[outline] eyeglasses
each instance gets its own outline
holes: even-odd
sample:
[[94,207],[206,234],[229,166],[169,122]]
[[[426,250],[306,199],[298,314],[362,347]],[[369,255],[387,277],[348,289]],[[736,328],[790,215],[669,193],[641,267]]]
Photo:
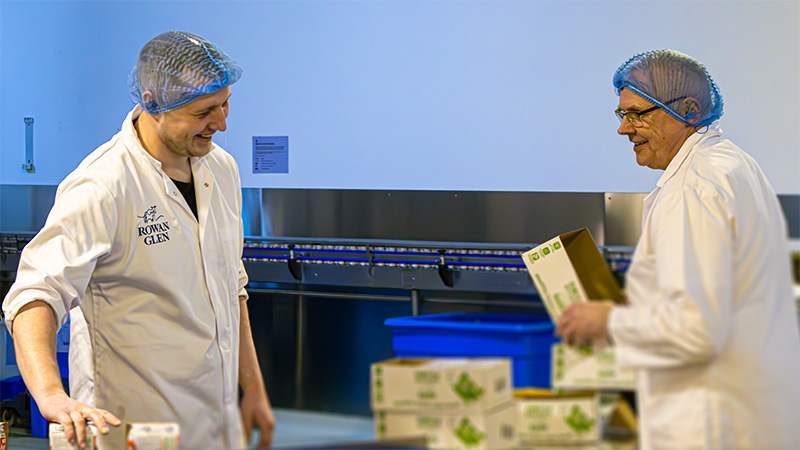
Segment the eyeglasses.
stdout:
[[[616,115],[621,122],[627,117],[632,126],[637,127],[635,128],[642,127],[644,123],[642,119],[642,116],[657,110],[661,108],[660,106],[655,106],[642,111],[626,111],[618,107],[615,111]],[[682,96],[663,103],[665,104],[669,104],[686,98],[686,96]]]
[[636,112],[634,111],[626,111],[619,108],[614,111],[616,115],[621,122],[627,117],[632,126],[637,127],[642,127],[644,123],[641,118],[644,115],[652,112],[660,108],[660,106],[655,106],[645,110]]

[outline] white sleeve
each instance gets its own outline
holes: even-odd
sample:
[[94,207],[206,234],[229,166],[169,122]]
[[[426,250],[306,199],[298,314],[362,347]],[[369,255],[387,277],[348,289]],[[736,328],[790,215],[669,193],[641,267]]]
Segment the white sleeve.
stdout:
[[[706,361],[715,356],[727,340],[732,327],[733,279],[733,214],[719,193],[711,189],[698,189],[687,187],[681,193],[667,196],[653,212],[651,235],[655,260],[654,272],[657,285],[645,287],[653,297],[641,302],[629,297],[632,307],[614,309],[609,320],[609,330],[618,350],[618,361],[623,365],[644,368],[678,366]],[[641,289],[631,295],[643,295]]]
[[239,261],[237,286],[238,288],[238,297],[244,297],[246,301],[250,297],[245,287],[249,280],[242,260],[243,250],[243,241],[244,237],[242,216],[243,212],[243,200],[240,176],[238,166],[232,156],[229,156],[233,169],[234,175],[234,184],[236,191],[236,196],[239,219],[239,227],[238,231],[239,237]]
[[92,179],[77,177],[65,181],[60,188],[53,207],[44,226],[22,251],[15,281],[2,304],[9,332],[17,312],[25,305],[36,300],[43,300],[51,306],[60,325],[64,325],[69,310],[78,305],[87,288],[98,258],[108,253],[117,223],[117,213],[112,194],[104,184]]

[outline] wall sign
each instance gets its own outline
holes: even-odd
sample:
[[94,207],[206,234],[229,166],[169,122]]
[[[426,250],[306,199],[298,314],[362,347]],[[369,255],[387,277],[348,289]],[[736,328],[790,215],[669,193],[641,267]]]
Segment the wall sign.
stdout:
[[288,174],[288,136],[253,136],[253,173],[281,173]]

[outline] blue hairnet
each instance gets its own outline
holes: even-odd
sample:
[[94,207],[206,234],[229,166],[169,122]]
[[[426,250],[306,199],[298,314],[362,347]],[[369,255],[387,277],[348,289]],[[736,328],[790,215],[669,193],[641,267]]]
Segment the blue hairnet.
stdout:
[[[656,50],[635,55],[618,68],[613,77],[613,84],[618,96],[622,89],[628,89],[652,103],[683,123],[693,126],[706,126],[720,118],[723,113],[723,101],[719,89],[703,65],[692,57],[677,51],[667,50]],[[698,101],[700,112],[689,112],[682,108],[684,98],[692,98]]]
[[[128,83],[133,101],[140,104],[149,114],[157,114],[176,109],[188,104],[202,96],[214,92],[239,80],[243,71],[230,57],[212,43],[199,36],[184,32],[171,31],[159,35],[152,39],[142,48],[136,65],[129,75]],[[153,99],[142,100],[149,91]]]

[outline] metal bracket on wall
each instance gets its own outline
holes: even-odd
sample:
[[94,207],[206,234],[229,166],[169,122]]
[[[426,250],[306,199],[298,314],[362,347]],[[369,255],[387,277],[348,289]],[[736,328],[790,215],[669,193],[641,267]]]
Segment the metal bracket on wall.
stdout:
[[26,132],[25,147],[25,162],[22,166],[23,169],[30,173],[35,173],[35,168],[33,164],[33,128],[34,118],[30,117],[25,117],[24,120]]

